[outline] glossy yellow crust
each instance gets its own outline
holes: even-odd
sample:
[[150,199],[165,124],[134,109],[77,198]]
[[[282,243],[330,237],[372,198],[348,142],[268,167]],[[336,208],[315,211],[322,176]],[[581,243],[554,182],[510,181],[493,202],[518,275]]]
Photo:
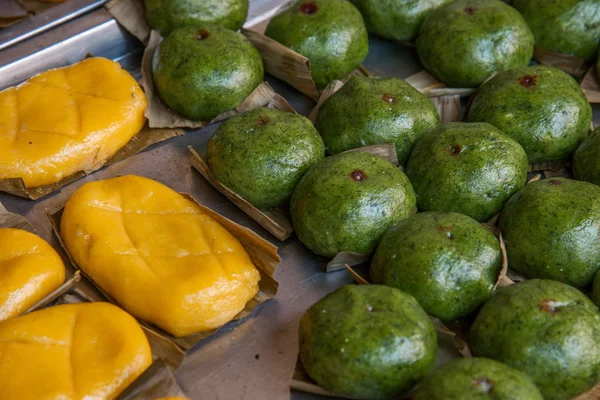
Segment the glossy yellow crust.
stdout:
[[65,267],[59,255],[46,241],[34,234],[23,230],[6,228],[0,228],[0,321],[19,315],[24,312],[62,284],[65,279]]
[[108,303],[84,303],[54,306],[4,321],[0,323],[0,398],[26,400],[53,399],[69,400],[90,399],[113,399],[143,372],[152,362],[150,347],[144,333],[135,319],[119,308]]
[[98,284],[131,314],[156,325],[175,336],[183,336],[220,327],[232,319],[258,291],[259,274],[240,242],[218,223],[199,209],[198,205],[159,182],[136,176],[124,176],[107,180],[87,183],[75,192],[65,207],[61,222],[61,235],[66,247],[78,265]]
[[144,112],[147,105],[146,97],[134,78],[117,63],[104,58],[89,58],[71,66],[47,71],[31,78],[22,84],[0,92],[0,179],[11,178],[22,178],[27,187],[35,187],[54,183],[77,172],[91,169],[107,160],[129,141],[145,124]]

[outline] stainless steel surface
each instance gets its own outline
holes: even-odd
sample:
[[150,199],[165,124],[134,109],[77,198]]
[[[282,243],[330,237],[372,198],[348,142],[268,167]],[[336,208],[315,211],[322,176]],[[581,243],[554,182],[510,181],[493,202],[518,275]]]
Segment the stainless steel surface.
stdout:
[[81,17],[70,21],[59,27],[0,51],[0,89],[14,85],[43,70],[64,66],[79,61],[89,54],[120,60],[128,60],[131,53],[137,53],[138,58],[132,58],[126,68],[131,69],[139,68],[139,61],[142,53],[141,44],[132,36],[117,24],[116,22],[104,8],[100,8]]
[[27,39],[75,18],[101,6],[109,0],[70,0],[66,2],[58,5],[38,14],[25,19],[10,27],[0,31],[0,51],[17,43]]
[[[0,200],[8,210],[24,215],[32,222],[38,233],[62,253],[52,232],[44,210],[61,208],[74,191],[84,183],[126,174],[135,174],[158,180],[178,191],[190,193],[201,203],[228,217],[252,229],[279,246],[279,252],[283,260],[276,273],[281,288],[276,299],[261,306],[248,321],[230,326],[193,348],[176,374],[178,381],[191,399],[290,399],[289,383],[294,370],[297,354],[297,324],[303,312],[322,296],[351,281],[346,271],[323,274],[323,264],[294,237],[280,243],[210,186],[191,166],[187,146],[191,145],[204,155],[208,140],[217,126],[213,125],[158,144],[128,159],[96,172],[36,202],[0,193]],[[35,38],[24,41],[0,53],[0,60],[4,61],[8,51],[15,61],[0,66],[0,87],[6,87],[45,69],[78,61],[88,52],[118,60],[135,75],[139,76],[140,44],[118,27],[103,10],[97,10]],[[372,74],[405,77],[421,70],[414,50],[381,39],[371,38],[371,50],[365,64]],[[300,114],[307,115],[314,103],[284,83],[268,78],[274,89],[284,96]],[[294,392],[291,396],[294,400],[316,399],[319,397]],[[253,4],[266,4],[266,1],[253,0]],[[40,51],[33,54],[29,52],[37,46]],[[43,43],[52,43],[47,49]]]

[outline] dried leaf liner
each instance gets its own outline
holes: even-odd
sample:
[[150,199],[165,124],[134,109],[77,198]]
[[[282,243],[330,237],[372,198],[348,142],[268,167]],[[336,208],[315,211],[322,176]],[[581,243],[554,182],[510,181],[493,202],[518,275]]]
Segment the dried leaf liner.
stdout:
[[152,363],[150,367],[124,390],[115,400],[155,400],[164,397],[169,397],[173,396],[186,397],[185,394],[177,382],[171,370],[164,360],[158,359]]
[[587,72],[584,76],[580,84],[582,90],[590,103],[600,103],[600,81],[598,77],[598,72],[596,67],[594,64]]
[[475,89],[471,88],[450,88],[430,73],[424,70],[423,70],[405,79],[405,81],[428,97],[435,97],[451,95],[458,95],[461,97],[467,97],[474,93]]
[[30,14],[17,3],[11,1],[0,4],[0,28],[4,28],[9,26],[25,18],[29,17]]
[[427,71],[422,71],[405,79],[408,83],[427,97],[432,101],[438,111],[442,123],[457,122],[461,117],[461,97],[469,96],[474,93],[475,89],[469,88],[449,88]]
[[535,48],[534,57],[538,62],[544,65],[556,67],[573,76],[577,79],[579,79],[585,74],[588,67],[585,60],[579,57],[565,54],[558,53],[542,49],[536,46]]
[[155,50],[163,39],[157,31],[151,30],[150,37],[142,58],[142,84],[148,100],[148,106],[145,112],[150,127],[157,128],[190,128],[195,129],[204,127],[216,122],[224,120],[236,115],[261,107],[276,108],[283,108],[290,107],[286,100],[274,91],[268,83],[264,82],[257,86],[247,98],[234,109],[226,112],[222,113],[209,121],[193,121],[179,115],[169,109],[160,99],[155,90],[152,75],[152,60]]
[[482,225],[492,232],[497,239],[498,240],[501,252],[501,268],[498,274],[497,280],[493,290],[495,291],[499,286],[505,285],[507,282],[505,278],[508,270],[508,261],[506,248],[504,239],[503,238],[501,230],[492,224],[488,223],[482,223]]
[[[250,257],[253,263],[260,273],[259,292],[246,305],[244,309],[228,323],[216,329],[183,337],[174,337],[156,326],[139,320],[140,324],[153,336],[167,343],[163,345],[173,344],[181,354],[181,358],[193,345],[210,336],[233,321],[243,320],[250,315],[257,306],[275,297],[277,293],[279,284],[274,276],[276,268],[281,261],[276,247],[252,231],[226,218],[212,210],[200,204],[190,195],[186,193],[180,194],[195,203],[200,209],[219,223],[231,234],[238,239]],[[79,267],[71,256],[63,242],[60,233],[60,222],[63,212],[63,208],[53,212],[46,211],[47,215],[51,222],[54,233],[73,266],[81,272],[98,290],[107,300],[118,306],[120,305]],[[172,351],[166,348],[167,355]]]
[[[296,52],[284,45],[252,28],[248,29],[243,28],[241,32],[259,51],[262,55],[266,72],[275,77],[286,82],[299,91],[316,101],[320,98],[320,93],[312,77],[310,70],[310,60],[306,57]],[[345,80],[354,75],[368,76],[369,74],[365,67],[360,66],[344,78]]]
[[596,400],[600,399],[600,382],[593,387],[593,388],[586,392],[580,395],[573,399],[574,400]]
[[340,80],[335,80],[330,83],[327,86],[323,91],[317,101],[316,105],[311,111],[308,117],[315,125],[317,116],[320,109],[325,102],[329,97],[335,93],[344,86],[344,82]]
[[88,169],[81,171],[75,173],[62,179],[58,182],[53,184],[29,188],[27,188],[21,178],[16,178],[0,179],[0,192],[5,192],[17,196],[33,200],[36,200],[49,194],[106,166],[108,166],[130,157],[140,152],[150,146],[168,139],[185,134],[184,129],[156,129],[150,128],[146,124],[141,131],[131,138],[129,142],[110,158],[106,160],[101,160],[96,164]]
[[[42,299],[25,311],[24,314],[43,308],[74,288],[77,283],[81,280],[81,275],[79,271],[77,271],[61,285]],[[18,214],[12,213],[6,210],[4,206],[0,202],[0,228],[10,228],[24,230],[34,234],[36,233],[33,227],[26,218]]]
[[151,27],[146,23],[144,4],[143,6],[142,0],[110,0],[105,6],[110,15],[124,28],[144,44],[147,44],[150,36]]
[[52,2],[36,0],[17,0],[17,2],[22,8],[31,13],[36,14],[42,12],[61,3],[59,2]]

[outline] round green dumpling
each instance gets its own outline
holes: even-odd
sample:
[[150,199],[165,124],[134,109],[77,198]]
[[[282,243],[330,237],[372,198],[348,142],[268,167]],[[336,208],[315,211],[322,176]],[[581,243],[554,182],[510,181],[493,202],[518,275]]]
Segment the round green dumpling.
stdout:
[[163,40],[154,54],[152,67],[154,83],[159,97],[170,109],[191,120],[209,120],[224,112],[234,109],[247,98],[263,80],[264,69],[261,56],[254,46],[241,34],[216,25],[207,25],[200,27],[189,27],[176,29]]
[[560,53],[578,56],[586,60],[592,60],[598,50],[600,39],[600,0],[513,0],[512,4],[524,17],[534,34],[536,45],[542,49]]
[[470,346],[475,356],[493,358],[525,373],[532,379],[546,400],[568,400],[593,387],[600,378],[600,314],[597,307],[582,293],[573,287],[554,281],[533,279],[501,288],[483,307],[473,323],[470,333]]
[[309,249],[321,256],[332,257],[343,251],[369,254],[373,251],[386,229],[417,211],[414,191],[407,177],[400,169],[388,162],[371,154],[362,152],[347,152],[326,158],[310,169],[304,176],[294,190],[290,203],[291,218],[296,235]]
[[382,37],[403,42],[410,42],[415,40],[422,24],[426,16],[430,14],[435,8],[453,0],[351,0],[354,5],[359,9],[365,21],[368,31]]
[[145,4],[147,21],[151,28],[157,30],[164,36],[168,35],[172,30],[186,26],[194,26],[203,25],[210,23],[222,26],[232,30],[237,30],[241,28],[245,21],[247,16],[249,5],[249,0],[144,0]]
[[540,65],[518,68],[500,73],[491,79],[478,89],[473,98],[467,120],[474,122],[488,122],[520,143],[526,152],[530,163],[540,163],[566,160],[587,135],[592,119],[592,109],[584,94],[576,81],[568,74],[556,68]]
[[587,181],[600,186],[600,128],[596,128],[590,136],[585,139],[577,149],[573,158],[573,170],[575,177],[579,180]]
[[414,394],[411,400],[540,400],[544,400],[541,394],[533,382],[525,373],[494,360],[485,358],[464,358],[451,361],[438,368],[421,383]]
[[388,285],[402,290],[414,296],[427,313],[446,321],[451,321],[469,314],[486,301],[492,294],[502,266],[502,255],[498,239],[486,228],[470,217],[458,213],[427,212],[414,215],[393,226],[386,232],[378,246],[371,264],[370,274],[374,283]]
[[267,209],[285,204],[291,195],[294,188],[307,170],[324,158],[324,144],[310,120],[298,114],[265,108],[259,108],[233,117],[222,123],[208,143],[207,160],[214,176],[220,182],[258,208]]
[[339,395],[360,399],[379,399],[398,398],[426,375],[434,363],[437,344],[437,336],[431,321],[413,297],[397,289],[376,285],[346,285],[330,294],[312,306],[301,319],[299,333],[300,350],[299,357],[306,373],[322,387]]
[[589,183],[562,178],[551,178],[531,183],[527,185],[507,202],[502,211],[499,222],[499,226],[506,241],[506,247],[510,268],[529,278],[541,278],[555,280],[579,287],[590,284],[600,266],[600,187]]
[[506,201],[526,184],[528,164],[526,153],[517,142],[487,123],[449,123],[427,133],[423,137],[416,145],[407,164],[406,172],[417,194],[417,203],[420,211],[448,211],[461,213],[469,216],[478,221],[486,221],[499,212]]
[[428,16],[420,29],[416,44],[419,56],[425,67],[438,78],[452,87],[476,87],[480,85],[494,73],[528,65],[532,57],[534,48],[534,37],[522,16],[513,8],[499,0],[457,0],[438,8]]
[[424,133],[440,125],[439,114],[432,102],[401,78],[367,77],[354,76],[342,88],[327,99],[320,108],[316,122],[316,126],[323,139],[328,150],[334,154],[355,148],[382,143],[395,143],[399,164],[405,164],[415,144]]
[[368,34],[361,13],[347,0],[301,0],[285,11],[271,19],[264,34],[309,59],[312,77],[316,84],[317,88],[322,89],[333,80],[342,78],[356,68],[366,58],[368,51]]

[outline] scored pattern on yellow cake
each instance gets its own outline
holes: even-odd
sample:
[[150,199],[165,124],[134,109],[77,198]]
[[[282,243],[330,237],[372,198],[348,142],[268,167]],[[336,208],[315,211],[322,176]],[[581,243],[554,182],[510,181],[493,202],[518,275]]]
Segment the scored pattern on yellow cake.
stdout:
[[22,178],[27,188],[55,183],[79,171],[89,171],[101,165],[129,141],[142,127],[145,122],[144,113],[147,103],[145,96],[135,79],[117,63],[103,58],[89,58],[71,66],[47,71],[33,77],[19,86],[0,91],[0,178]]

